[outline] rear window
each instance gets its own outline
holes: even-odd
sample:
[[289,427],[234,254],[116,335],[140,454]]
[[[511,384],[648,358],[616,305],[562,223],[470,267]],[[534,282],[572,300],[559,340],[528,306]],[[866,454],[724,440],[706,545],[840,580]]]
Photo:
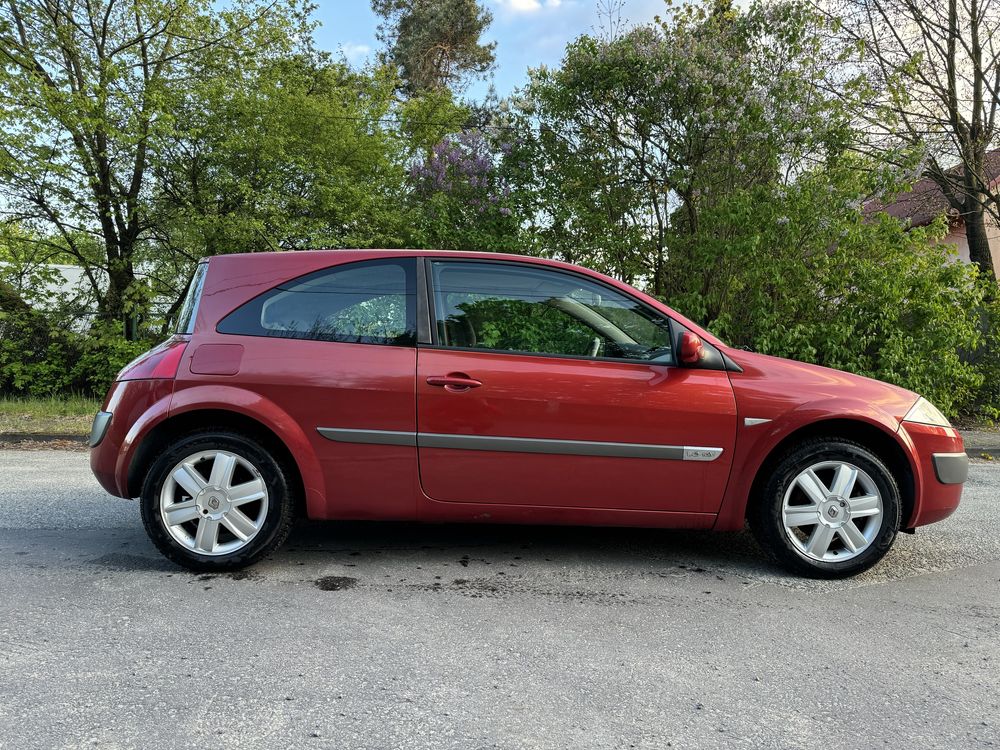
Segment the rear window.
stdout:
[[225,317],[217,327],[218,333],[351,343],[414,346],[416,339],[415,281],[416,263],[414,258],[353,263],[315,272],[284,283],[251,300]]
[[181,334],[192,334],[194,328],[198,303],[201,297],[208,266],[207,262],[203,262],[198,265],[190,282],[183,302],[178,315],[178,320],[175,332]]

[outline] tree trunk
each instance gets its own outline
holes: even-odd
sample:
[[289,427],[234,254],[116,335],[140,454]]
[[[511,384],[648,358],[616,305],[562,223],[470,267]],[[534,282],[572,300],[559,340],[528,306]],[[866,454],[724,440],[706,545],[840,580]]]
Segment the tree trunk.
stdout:
[[136,340],[138,333],[137,317],[127,310],[128,304],[128,294],[135,280],[134,272],[130,263],[117,262],[109,269],[107,290],[99,311],[99,317],[104,321],[115,326],[127,340],[132,341]]
[[980,270],[990,278],[996,278],[986,225],[987,217],[983,205],[979,202],[969,198],[966,202],[968,210],[962,213],[965,223],[970,260],[978,266]]

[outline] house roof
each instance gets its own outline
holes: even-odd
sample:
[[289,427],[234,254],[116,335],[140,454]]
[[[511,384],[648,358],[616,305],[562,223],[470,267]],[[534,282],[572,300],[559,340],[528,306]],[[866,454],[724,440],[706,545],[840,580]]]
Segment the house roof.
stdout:
[[[869,215],[882,212],[901,220],[908,221],[913,226],[925,226],[941,215],[951,212],[951,207],[944,193],[932,178],[923,178],[915,183],[909,191],[899,194],[894,201],[887,203],[880,199],[873,199],[864,205],[864,214]],[[984,171],[990,184],[996,183],[1000,178],[1000,148],[987,153]],[[959,165],[946,171],[949,176],[960,177],[965,169]]]

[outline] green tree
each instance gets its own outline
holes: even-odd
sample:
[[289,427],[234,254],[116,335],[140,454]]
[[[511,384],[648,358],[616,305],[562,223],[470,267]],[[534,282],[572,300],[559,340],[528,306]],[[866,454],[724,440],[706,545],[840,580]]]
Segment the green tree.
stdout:
[[[403,198],[405,143],[401,135],[384,121],[395,120],[395,74],[386,68],[358,72],[323,57],[290,56],[243,67],[240,73],[226,77],[223,69],[190,87],[177,106],[178,126],[163,142],[163,150],[155,166],[157,180],[153,204],[157,221],[155,240],[149,247],[150,263],[163,268],[157,278],[185,281],[197,257],[212,254],[321,247],[397,246],[408,228],[398,207]],[[160,290],[178,304],[182,284]]]
[[445,88],[458,89],[467,76],[480,76],[488,72],[494,64],[495,42],[482,44],[481,37],[492,21],[492,14],[476,0],[372,0],[372,10],[384,19],[379,28],[379,40],[387,46],[382,58],[399,69],[406,92],[410,95],[424,91]]
[[859,78],[836,78],[827,41],[834,28],[826,18],[797,3],[754,3],[745,12],[721,2],[678,6],[665,20],[601,40],[585,35],[570,44],[559,69],[536,71],[520,102],[521,132],[528,132],[522,171],[507,178],[538,199],[526,227],[538,249],[549,245],[559,256],[593,265],[637,283],[735,344],[883,378],[920,390],[952,412],[972,406],[984,373],[961,356],[982,347],[980,311],[984,292],[975,270],[954,262],[953,249],[940,245],[944,226],[909,232],[893,220],[869,220],[860,209],[867,197],[896,188],[892,165],[851,156],[861,136],[852,125],[850,96],[863,97],[867,89]]
[[156,228],[151,209],[151,166],[157,161],[159,144],[176,127],[175,106],[184,91],[210,71],[218,73],[220,59],[227,60],[230,72],[246,61],[288,51],[308,28],[304,9],[294,0],[267,3],[244,3],[222,11],[207,0],[97,0],[85,3],[56,3],[39,0],[11,0],[0,12],[0,91],[6,105],[0,111],[0,183],[5,195],[3,213],[33,230],[37,242],[69,254],[83,267],[105,322],[118,326],[129,339],[139,336],[137,322],[149,295],[138,282],[137,264],[143,245]]
[[950,413],[971,408],[984,381],[982,372],[964,357],[983,345],[979,313],[985,289],[975,268],[958,262],[954,248],[941,243],[947,228],[943,220],[928,227],[907,231],[889,216],[867,217],[857,207],[873,187],[858,164],[847,164],[805,172],[789,185],[765,185],[728,194],[726,200],[701,212],[701,231],[677,236],[672,243],[690,263],[710,266],[714,277],[710,286],[678,285],[671,302],[734,345],[743,345],[766,353],[843,369],[900,384],[926,395]]
[[[668,261],[668,238],[678,233],[699,233],[699,212],[725,198],[729,190],[790,179],[819,155],[840,149],[849,125],[836,98],[816,96],[814,82],[825,76],[822,18],[796,4],[756,4],[744,13],[733,9],[727,1],[709,5],[683,5],[658,24],[640,26],[609,40],[583,36],[569,45],[560,69],[535,71],[521,109],[540,121],[538,141],[546,174],[544,180],[580,193],[584,214],[587,200],[601,207],[601,224],[615,229],[617,258],[607,262],[603,248],[596,248],[598,265],[626,267],[633,277],[646,277],[656,295],[669,294],[681,264],[676,249]],[[643,226],[646,245],[641,253],[629,255],[623,247],[635,239],[635,226]],[[685,274],[696,273],[704,283],[711,284],[710,268],[682,267]],[[571,227],[598,220],[573,215]]]
[[165,317],[177,308],[195,260],[204,255],[262,250],[299,250],[312,248],[423,246],[440,238],[427,230],[435,199],[417,193],[408,168],[426,158],[446,134],[460,129],[470,114],[446,89],[428,91],[400,102],[396,96],[400,80],[388,65],[356,71],[321,54],[289,56],[242,66],[239,75],[211,75],[190,88],[177,107],[178,126],[165,144],[155,170],[157,179],[154,204],[157,231],[145,254],[147,267],[155,268],[156,294],[173,301]]
[[918,156],[917,174],[933,179],[965,224],[970,258],[986,275],[995,273],[987,227],[1000,223],[1000,192],[987,165],[987,153],[1000,144],[1000,13],[994,0],[835,0],[826,6],[840,36],[860,51],[845,62],[853,68],[862,68],[869,84],[869,96],[854,102],[853,111],[866,128],[865,151],[910,170],[914,167],[906,157]]

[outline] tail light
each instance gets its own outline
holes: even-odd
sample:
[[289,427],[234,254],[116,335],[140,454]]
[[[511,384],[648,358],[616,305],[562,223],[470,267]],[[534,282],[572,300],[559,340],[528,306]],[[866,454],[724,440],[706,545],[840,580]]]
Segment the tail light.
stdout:
[[188,341],[185,337],[174,336],[138,357],[123,368],[116,378],[117,381],[148,379],[170,379],[175,378]]

